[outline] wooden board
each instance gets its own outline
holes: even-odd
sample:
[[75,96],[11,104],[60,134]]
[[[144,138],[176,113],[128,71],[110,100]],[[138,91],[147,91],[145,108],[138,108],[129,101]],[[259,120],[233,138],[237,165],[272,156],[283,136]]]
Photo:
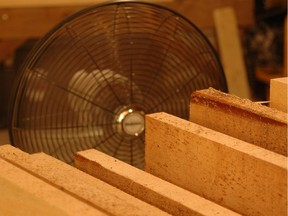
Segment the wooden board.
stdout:
[[238,215],[238,214],[227,209],[190,192],[152,175],[114,158],[94,149],[77,152],[75,162],[77,168],[116,187],[140,199],[174,215],[200,215],[204,216],[213,215]]
[[243,98],[251,99],[251,94],[244,60],[240,37],[239,36],[238,26],[233,7],[225,7],[223,8],[215,9],[213,14],[215,23],[215,27],[217,35],[218,43],[221,59],[223,66],[227,82],[228,88],[228,93],[234,94]]
[[244,215],[287,215],[287,157],[275,153],[240,140],[165,113],[156,113],[154,114],[146,115],[146,121],[145,170],[150,173],[164,179],[224,206]]
[[[22,0],[2,0],[0,3],[0,7],[7,8],[14,8],[41,7],[69,6],[73,5],[73,6],[77,5],[84,6],[105,2],[105,0],[51,0],[47,1],[29,0],[24,1]],[[148,2],[160,3],[165,2],[170,2],[174,0],[145,0]]]
[[[30,38],[41,38],[51,29],[67,17],[83,9],[101,2],[102,3],[105,1],[95,0],[69,0],[55,1],[57,0],[49,1],[38,1],[34,0],[26,1],[15,0],[9,1],[4,1],[0,0],[0,30],[0,39],[3,40],[20,39],[24,40]],[[157,3],[169,2],[173,0],[153,0]]]
[[85,173],[71,166],[43,153],[39,153],[32,155],[28,155],[20,150],[8,145],[0,146],[0,157],[1,157],[18,166],[30,172],[44,180],[79,199],[88,203],[92,206],[110,215],[123,215],[127,216],[132,215],[161,215],[165,216],[169,214],[130,195],[108,184]]
[[[272,107],[287,113],[287,104],[288,92],[287,94],[288,88],[288,78],[286,77],[282,78],[270,79],[270,107]],[[286,133],[286,138],[287,138],[287,134]],[[286,139],[286,144],[287,142],[287,140]],[[287,117],[286,118],[287,120]]]
[[190,105],[190,115],[189,117],[190,121],[217,131],[237,138],[264,148],[283,155],[287,155],[287,114],[282,112],[260,104],[228,94],[210,88],[203,90],[193,92],[191,96]]
[[91,215],[89,216],[97,215],[102,216],[107,215],[94,208],[86,203],[81,201],[44,181],[0,158],[0,186],[1,190],[0,203],[0,214],[3,215],[57,215]]
[[0,214],[7,216],[14,216],[19,215],[24,216],[39,215],[48,216],[52,215],[59,216],[67,216],[64,212],[54,206],[49,205],[48,203],[36,197],[24,190],[18,187],[7,180],[0,177],[0,188],[1,192],[0,201]]

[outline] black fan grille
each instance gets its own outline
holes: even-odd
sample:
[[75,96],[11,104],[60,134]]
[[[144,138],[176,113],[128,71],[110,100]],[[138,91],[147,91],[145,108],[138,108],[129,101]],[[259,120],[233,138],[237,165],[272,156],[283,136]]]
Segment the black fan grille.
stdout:
[[117,129],[118,125],[119,115],[128,110],[140,110],[142,114],[163,111],[188,119],[189,101],[191,91],[211,87],[226,91],[226,83],[222,69],[213,49],[198,29],[182,16],[168,9],[148,3],[126,2],[116,2],[92,7],[78,13],[64,21],[56,27],[42,40],[31,54],[21,72],[12,109],[11,128],[10,132],[13,144],[30,153],[34,152],[43,151],[68,163],[73,163],[75,152],[84,149],[95,148],[133,165],[142,168],[144,160],[144,135],[143,131],[135,136],[128,135]]

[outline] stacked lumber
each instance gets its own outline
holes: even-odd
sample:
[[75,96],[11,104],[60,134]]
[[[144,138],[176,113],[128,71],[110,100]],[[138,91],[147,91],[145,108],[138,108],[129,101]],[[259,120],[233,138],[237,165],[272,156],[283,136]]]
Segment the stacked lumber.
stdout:
[[188,121],[163,113],[157,113],[147,116],[146,124],[147,126],[146,137],[146,171],[164,179],[226,207],[245,215],[285,215],[287,208],[287,158],[284,156],[218,132]]
[[[0,183],[1,195],[0,214],[9,215],[103,215],[179,215],[193,215],[197,216],[218,215],[228,215],[235,216],[239,214],[232,211],[202,197],[127,164],[96,150],[89,150],[77,153],[76,160],[77,169],[57,159],[43,153],[29,154],[22,151],[10,145],[5,145],[0,147]],[[79,170],[80,169],[92,175],[89,175]]]
[[[31,208],[31,213],[29,212],[25,215],[34,215],[35,210],[38,216],[41,212],[46,212],[50,215],[141,215],[169,215],[169,214],[110,185],[52,157],[43,153],[39,153],[32,155],[23,152],[9,145],[5,145],[0,147],[0,162],[1,170],[0,181],[4,181],[8,187],[6,195],[1,194],[1,198],[6,201],[0,204],[0,214],[8,212],[3,215],[24,215],[15,213],[15,209],[20,211]],[[8,197],[13,197],[17,199],[15,189],[20,187],[23,192],[20,202],[10,202]],[[32,207],[33,200],[30,200],[31,195],[37,201],[33,205],[37,205],[38,211]],[[29,203],[24,203],[30,199]],[[6,188],[5,185],[0,187]],[[14,196],[10,191],[14,192]]]
[[[146,129],[145,170],[150,173],[212,201],[236,212],[246,215],[287,215],[287,113],[243,99],[211,89],[194,92],[191,97],[190,110],[190,122],[165,113],[157,113],[146,116]],[[282,95],[287,98],[287,82],[285,88],[278,88],[278,97]],[[272,98],[271,102],[281,100]],[[281,91],[286,89],[286,95]]]
[[211,89],[197,91],[192,93],[190,104],[190,121],[184,120],[166,113],[155,113],[146,116],[145,172],[94,149],[78,152],[75,156],[75,168],[43,153],[28,154],[10,145],[0,146],[0,215],[129,215],[195,215],[200,216],[225,215],[287,215],[287,113],[280,110],[287,110],[279,97],[287,96],[287,78],[283,89],[283,80],[274,80],[270,90],[278,92],[271,99],[271,107],[265,107],[257,103]]

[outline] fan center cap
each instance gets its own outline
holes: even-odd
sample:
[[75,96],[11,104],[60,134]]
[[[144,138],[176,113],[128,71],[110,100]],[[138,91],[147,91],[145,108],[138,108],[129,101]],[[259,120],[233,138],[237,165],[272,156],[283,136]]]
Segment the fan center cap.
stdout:
[[144,128],[144,116],[137,112],[133,112],[135,113],[128,113],[123,120],[123,129],[126,134],[137,136],[143,132]]
[[145,128],[145,113],[142,111],[134,107],[130,107],[121,111],[116,120],[117,124],[117,131],[121,134],[132,136],[134,137],[142,134]]

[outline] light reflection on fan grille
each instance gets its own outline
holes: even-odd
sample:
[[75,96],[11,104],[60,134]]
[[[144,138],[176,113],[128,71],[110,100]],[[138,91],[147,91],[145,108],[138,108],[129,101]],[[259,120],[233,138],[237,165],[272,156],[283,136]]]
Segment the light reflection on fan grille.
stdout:
[[188,118],[189,100],[192,91],[210,87],[226,91],[226,85],[224,75],[218,60],[212,48],[200,32],[189,22],[181,16],[167,9],[147,3],[123,2],[118,2],[89,8],[64,21],[47,35],[39,44],[36,50],[31,55],[21,73],[22,77],[18,83],[11,124],[11,135],[13,144],[30,153],[34,152],[43,151],[64,161],[73,164],[75,152],[90,148],[95,148],[142,169],[144,161],[144,133],[137,137],[131,138],[118,133],[115,129],[115,119],[118,112],[124,107],[134,105],[146,113],[164,111],[183,118]]

